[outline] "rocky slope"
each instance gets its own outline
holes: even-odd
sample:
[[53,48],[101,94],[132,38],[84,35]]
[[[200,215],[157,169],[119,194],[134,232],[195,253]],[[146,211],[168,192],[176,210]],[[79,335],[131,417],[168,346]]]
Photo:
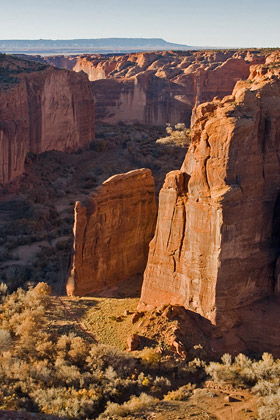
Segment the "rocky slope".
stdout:
[[85,75],[58,69],[38,63],[23,60],[10,56],[0,55],[0,185],[5,185],[23,173],[25,159],[28,152],[41,153],[48,150],[71,151],[86,148],[94,137],[94,101]]
[[278,295],[280,242],[279,215],[280,169],[280,92],[279,65],[277,57],[271,65],[253,66],[249,81],[238,81],[231,96],[199,105],[193,127],[193,138],[181,170],[168,173],[160,194],[158,219],[155,236],[150,245],[149,258],[144,277],[140,308],[148,308],[167,303],[180,304],[217,324],[234,322],[232,311],[264,297]]
[[145,124],[164,125],[168,122],[172,124],[183,122],[189,125],[193,108],[203,102],[211,100],[216,96],[220,98],[231,93],[236,82],[240,79],[248,79],[250,65],[264,62],[265,57],[263,52],[253,51],[182,51],[178,52],[166,51],[117,55],[88,55],[71,57],[45,57],[51,64],[87,73],[90,81],[92,81],[92,90],[96,100],[96,119],[115,124],[120,121],[127,123],[140,122]]
[[139,169],[124,174],[114,175],[97,188],[85,206],[77,202],[75,208],[74,237],[74,250],[73,263],[70,276],[67,283],[67,293],[83,296],[99,290],[111,287],[143,271],[147,260],[148,246],[154,232],[156,213],[154,182],[150,169]]

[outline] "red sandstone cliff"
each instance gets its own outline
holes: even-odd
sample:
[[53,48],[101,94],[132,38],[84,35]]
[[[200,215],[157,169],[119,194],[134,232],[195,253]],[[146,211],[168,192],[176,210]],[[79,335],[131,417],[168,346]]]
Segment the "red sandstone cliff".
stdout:
[[141,122],[145,124],[164,125],[168,122],[172,124],[183,122],[189,125],[192,113],[194,107],[203,102],[212,100],[216,96],[220,98],[231,93],[236,82],[240,79],[248,79],[250,65],[264,63],[265,56],[262,52],[252,51],[233,51],[224,51],[149,52],[120,55],[87,55],[72,57],[67,64],[67,57],[45,58],[52,64],[66,68],[71,68],[75,71],[84,71],[88,75],[96,101],[96,119],[114,124],[120,121],[127,123]]
[[[216,96],[220,98],[231,92],[238,79],[246,79],[249,75],[249,68],[252,62],[241,56],[236,57],[236,52],[212,53],[201,52],[189,53],[163,52],[165,53],[140,53],[111,59],[110,64],[112,68],[110,73],[108,69],[108,61],[92,62],[83,58],[83,70],[93,77],[92,89],[96,99],[97,109],[97,118],[114,124],[120,121],[131,123],[138,121],[145,124],[164,125],[168,122],[172,124],[183,122],[189,125],[194,106],[206,101],[211,100]],[[97,76],[93,74],[93,67],[98,72]]]
[[195,122],[192,129],[193,139],[181,169],[168,174],[160,194],[156,233],[151,243],[141,296],[140,309],[168,303],[182,305],[218,324],[224,314],[279,291],[279,262],[276,266],[280,251],[279,193],[280,189],[280,94],[279,65],[268,66],[253,66],[250,80],[237,83],[231,96],[200,105],[197,109]]
[[77,202],[75,208],[74,239],[74,254],[71,275],[67,283],[67,294],[85,295],[114,286],[136,274],[143,272],[147,260],[148,246],[154,232],[156,213],[154,182],[150,169],[139,169],[123,174],[112,176],[100,186],[84,206]]
[[23,173],[25,157],[28,152],[40,153],[48,150],[71,151],[86,148],[94,137],[94,103],[87,79],[85,75],[63,70],[59,70],[39,64],[18,59],[14,57],[1,56],[0,65],[1,74],[0,85],[0,184],[6,184]]

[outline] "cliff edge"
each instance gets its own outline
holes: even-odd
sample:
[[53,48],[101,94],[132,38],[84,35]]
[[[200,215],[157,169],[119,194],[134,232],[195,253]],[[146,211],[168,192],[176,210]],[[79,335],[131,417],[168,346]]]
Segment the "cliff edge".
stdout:
[[5,185],[23,173],[25,159],[28,152],[39,153],[50,150],[71,151],[87,148],[94,137],[94,101],[91,93],[86,75],[58,69],[38,63],[24,60],[11,56],[0,54],[0,185]]

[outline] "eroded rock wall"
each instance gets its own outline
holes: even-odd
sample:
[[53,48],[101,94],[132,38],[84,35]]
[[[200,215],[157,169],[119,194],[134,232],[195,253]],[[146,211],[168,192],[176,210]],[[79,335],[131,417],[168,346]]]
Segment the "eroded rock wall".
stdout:
[[68,293],[83,296],[98,291],[115,286],[120,282],[144,271],[148,253],[148,246],[154,232],[156,213],[154,182],[150,169],[139,169],[123,174],[113,176],[103,183],[95,192],[84,207],[80,202],[76,202],[75,211],[74,238],[74,253],[71,274],[68,280],[67,289]]
[[180,51],[148,52],[117,55],[102,55],[98,54],[77,56],[69,59],[69,64],[66,57],[49,57],[48,61],[64,68],[72,67],[74,71],[83,71],[88,74],[94,96],[96,100],[96,120],[115,124],[121,121],[130,124],[137,122],[154,125],[164,125],[168,122],[172,124],[182,122],[189,126],[193,108],[206,101],[210,101],[215,97],[221,98],[231,93],[236,82],[240,79],[248,79],[251,65],[264,63],[265,55],[262,51]]
[[231,93],[236,82],[240,79],[247,79],[249,75],[249,69],[251,65],[264,61],[264,55],[260,54],[230,51],[216,52],[178,52],[144,53],[132,54],[107,58],[101,57],[84,57],[78,60],[74,70],[82,70],[86,72],[92,82],[92,90],[96,99],[97,109],[97,119],[114,124],[120,121],[127,123],[139,122],[154,125],[165,125],[167,121],[172,124],[183,122],[189,126],[193,108],[203,102],[212,100],[216,96],[220,98]]
[[[19,68],[25,61],[12,58],[6,58],[7,84],[4,88],[0,88],[0,184],[5,185],[23,173],[25,157],[28,152],[41,153],[48,150],[73,151],[86,148],[94,137],[94,101],[91,93],[86,75],[76,73],[44,66],[42,70],[33,69],[32,72]],[[16,82],[9,85],[11,79],[8,77],[17,65]],[[3,70],[6,70],[1,60],[0,65]],[[13,60],[9,69],[8,64]]]
[[279,207],[280,177],[280,95],[279,66],[274,69],[260,66],[253,68],[249,81],[237,83],[231,96],[198,106],[193,127],[193,140],[180,171],[169,173],[160,194],[156,233],[150,245],[149,256],[144,278],[140,304],[141,309],[169,303],[183,305],[188,309],[197,312],[215,323],[219,323],[232,310],[249,304],[263,297],[273,295],[277,290],[278,271],[276,265],[280,250]]

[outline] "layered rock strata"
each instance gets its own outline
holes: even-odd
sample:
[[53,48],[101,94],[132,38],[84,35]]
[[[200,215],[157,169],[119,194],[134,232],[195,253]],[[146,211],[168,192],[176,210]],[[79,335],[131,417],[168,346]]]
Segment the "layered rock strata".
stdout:
[[272,295],[279,290],[279,263],[276,264],[280,251],[280,205],[280,92],[279,65],[272,66],[253,66],[249,81],[237,83],[232,94],[223,99],[203,104],[197,108],[196,119],[192,128],[193,139],[181,169],[168,174],[160,194],[157,225],[155,235],[151,242],[148,261],[145,273],[139,309],[145,309],[164,304],[179,304],[218,324],[232,310],[249,304],[263,297]]
[[120,121],[130,124],[137,122],[154,125],[164,125],[168,122],[174,124],[181,122],[189,125],[193,108],[203,102],[212,100],[216,96],[220,98],[231,93],[236,82],[240,79],[247,79],[249,75],[249,67],[254,64],[264,63],[265,57],[264,53],[260,51],[185,51],[175,52],[169,51],[140,53],[117,55],[85,55],[78,57],[69,57],[45,58],[53,64],[78,71],[84,71],[88,75],[96,102],[96,119],[114,124]]
[[100,186],[84,206],[78,201],[75,206],[74,241],[74,253],[71,274],[68,280],[66,288],[68,293],[82,296],[104,289],[114,287],[120,282],[143,271],[147,260],[148,246],[154,232],[156,217],[156,209],[153,177],[149,169],[139,169],[123,174],[112,176]]
[[5,185],[23,173],[25,159],[28,152],[39,153],[50,150],[69,151],[87,148],[94,137],[94,102],[86,75],[76,73],[18,59],[14,57],[1,56],[0,65],[0,184]]

